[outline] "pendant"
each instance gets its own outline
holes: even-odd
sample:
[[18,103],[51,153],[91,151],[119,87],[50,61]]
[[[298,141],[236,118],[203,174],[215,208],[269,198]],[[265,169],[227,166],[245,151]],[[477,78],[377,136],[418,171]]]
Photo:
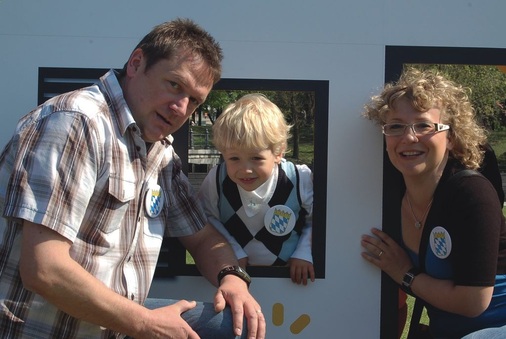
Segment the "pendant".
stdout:
[[417,229],[421,229],[422,225],[421,222],[417,221],[415,223],[415,228]]

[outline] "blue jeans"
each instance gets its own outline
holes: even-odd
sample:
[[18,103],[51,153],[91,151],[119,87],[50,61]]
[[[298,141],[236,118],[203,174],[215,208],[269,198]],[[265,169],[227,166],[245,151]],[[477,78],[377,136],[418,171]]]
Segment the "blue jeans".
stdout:
[[[217,313],[215,312],[213,303],[205,302],[197,302],[197,306],[194,308],[185,312],[181,315],[182,317],[202,339],[226,339],[247,338],[247,326],[245,320],[243,324],[242,336],[235,336],[231,311],[230,307],[228,305],[223,312]],[[149,298],[145,300],[144,306],[149,309],[154,309],[174,304],[178,300]]]
[[477,331],[469,334],[463,337],[462,339],[502,339],[506,338],[506,326],[501,326],[503,327],[492,328],[488,328]]

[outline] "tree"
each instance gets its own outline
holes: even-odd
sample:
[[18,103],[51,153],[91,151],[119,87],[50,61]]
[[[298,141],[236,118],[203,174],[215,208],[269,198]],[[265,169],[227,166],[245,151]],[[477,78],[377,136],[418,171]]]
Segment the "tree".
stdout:
[[302,132],[307,132],[308,130],[311,137],[310,143],[314,142],[312,139],[314,127],[314,116],[315,102],[314,93],[310,92],[292,91],[277,91],[271,100],[278,105],[284,114],[287,121],[292,126],[291,131],[291,157],[295,160],[300,160],[300,148]]
[[436,69],[450,79],[470,90],[470,99],[476,111],[477,116],[486,128],[490,130],[503,130],[506,126],[506,121],[504,104],[506,101],[506,75],[497,66],[473,65],[462,65],[448,64],[426,65],[416,64],[418,65],[412,65],[419,69]]

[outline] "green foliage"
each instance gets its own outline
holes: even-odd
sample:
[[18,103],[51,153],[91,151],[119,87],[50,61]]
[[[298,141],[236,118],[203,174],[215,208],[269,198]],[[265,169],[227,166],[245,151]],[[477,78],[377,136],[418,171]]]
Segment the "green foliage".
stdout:
[[416,64],[408,66],[413,66],[419,69],[435,69],[450,79],[468,89],[470,93],[470,99],[476,112],[478,118],[488,130],[502,130],[506,125],[506,75],[496,66],[479,65],[431,64]]
[[506,75],[498,66],[480,65],[431,64],[410,64],[405,67],[415,67],[420,70],[431,69],[436,70],[455,82],[468,89],[470,101],[475,109],[478,120],[482,123],[489,133],[489,141],[496,153],[501,171],[506,172]]
[[506,130],[502,130],[500,131],[492,131],[489,135],[489,142],[493,149],[496,155],[501,172],[506,172]]
[[[412,298],[414,297],[408,295],[407,298],[406,302],[408,306],[408,310],[406,322],[403,332],[401,336],[401,339],[406,339],[408,334],[410,324],[411,320],[411,315],[413,311],[414,304],[415,298]],[[420,323],[428,325],[429,323],[429,317],[428,317],[426,309],[424,308],[421,316]]]

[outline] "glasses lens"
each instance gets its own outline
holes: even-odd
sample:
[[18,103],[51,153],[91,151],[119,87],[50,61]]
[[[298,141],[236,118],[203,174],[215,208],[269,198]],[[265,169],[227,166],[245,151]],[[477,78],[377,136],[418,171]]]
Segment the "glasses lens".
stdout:
[[419,122],[410,125],[398,123],[386,124],[383,127],[383,134],[390,136],[403,136],[407,127],[412,128],[416,136],[421,136],[436,133],[436,124],[429,122]]
[[395,124],[386,124],[383,126],[383,130],[384,134],[391,136],[396,136],[403,135],[404,133],[404,131],[407,125],[394,123]]
[[434,123],[424,122],[421,122],[413,124],[413,127],[415,131],[416,135],[425,135],[430,134],[435,132],[435,125]]

